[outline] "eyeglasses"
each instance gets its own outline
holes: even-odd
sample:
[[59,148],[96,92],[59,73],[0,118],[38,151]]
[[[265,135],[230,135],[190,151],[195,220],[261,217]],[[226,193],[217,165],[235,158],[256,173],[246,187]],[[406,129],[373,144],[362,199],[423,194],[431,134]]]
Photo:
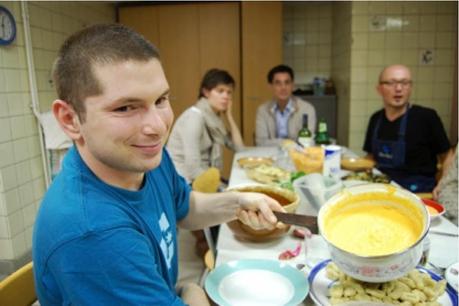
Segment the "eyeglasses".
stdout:
[[389,81],[380,81],[380,84],[393,88],[394,88],[398,85],[400,85],[402,87],[408,87],[412,85],[412,81],[410,80],[398,80],[400,81],[395,80],[391,80]]

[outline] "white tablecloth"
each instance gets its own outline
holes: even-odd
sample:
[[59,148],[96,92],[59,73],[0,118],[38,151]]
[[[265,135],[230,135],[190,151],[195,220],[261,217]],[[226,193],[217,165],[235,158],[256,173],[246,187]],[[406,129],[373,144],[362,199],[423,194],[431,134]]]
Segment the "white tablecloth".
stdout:
[[[293,266],[300,264],[305,264],[306,266],[303,270],[306,274],[316,263],[329,258],[327,247],[320,235],[314,235],[308,242],[306,251],[304,241],[288,234],[280,239],[268,242],[258,243],[237,240],[226,224],[222,224],[219,235],[217,246],[217,253],[216,266],[234,260],[251,258],[268,259],[277,260],[280,253],[288,249],[295,249],[299,243],[302,245],[302,250],[300,255],[290,260],[289,263]],[[436,267],[441,268],[445,268],[459,261],[458,250],[458,228],[443,216],[434,220],[431,224],[431,231],[454,234],[457,236],[449,236],[436,233],[429,233],[430,244],[429,261]],[[259,156],[263,157],[270,156],[276,159],[285,158],[284,153],[279,149],[275,147],[255,147],[235,154],[232,170],[228,187],[232,187],[243,184],[253,184],[255,182],[246,176],[244,170],[239,167],[237,163],[238,158],[252,156]],[[302,194],[300,194],[301,200],[297,212],[302,214],[317,215],[317,209],[307,204]],[[303,305],[314,305],[310,298],[306,298]]]

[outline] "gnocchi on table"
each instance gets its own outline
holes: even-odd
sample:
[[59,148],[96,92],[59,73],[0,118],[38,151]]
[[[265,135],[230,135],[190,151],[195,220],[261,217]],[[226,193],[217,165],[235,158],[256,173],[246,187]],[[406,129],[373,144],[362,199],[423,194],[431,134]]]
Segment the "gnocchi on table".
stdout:
[[413,270],[405,276],[395,280],[383,283],[368,283],[353,279],[342,272],[334,263],[330,262],[326,268],[326,276],[330,279],[336,281],[329,289],[330,303],[334,305],[350,301],[366,301],[381,302],[394,305],[413,306],[442,306],[435,300],[445,292],[446,286],[446,280],[434,281],[427,273],[423,273],[417,270]]

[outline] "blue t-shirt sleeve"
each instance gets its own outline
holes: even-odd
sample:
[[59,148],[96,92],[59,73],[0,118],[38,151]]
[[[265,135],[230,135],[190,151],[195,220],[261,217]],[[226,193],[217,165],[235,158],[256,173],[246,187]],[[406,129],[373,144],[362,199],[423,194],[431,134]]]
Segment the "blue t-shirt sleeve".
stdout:
[[189,209],[189,200],[190,196],[191,188],[183,177],[179,175],[166,149],[163,152],[164,164],[167,169],[168,175],[170,175],[172,184],[174,201],[175,205],[176,215],[178,222],[187,216]]
[[[45,285],[58,286],[68,299],[62,304],[69,305],[185,305],[181,299],[176,295],[175,291],[168,286],[158,271],[158,259],[153,252],[150,245],[142,234],[130,228],[121,228],[123,229],[110,230],[70,241],[55,251],[48,261],[48,268],[43,277]],[[46,284],[46,279],[58,280],[56,284]],[[54,278],[54,274],[59,276]]]

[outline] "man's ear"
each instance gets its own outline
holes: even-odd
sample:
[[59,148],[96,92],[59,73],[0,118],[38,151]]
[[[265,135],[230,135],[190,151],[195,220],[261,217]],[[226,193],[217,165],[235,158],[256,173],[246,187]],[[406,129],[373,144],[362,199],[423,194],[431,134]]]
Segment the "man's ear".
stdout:
[[208,98],[210,94],[210,91],[208,89],[204,88],[202,89],[202,93],[206,99],[207,98]]
[[382,86],[384,85],[379,84],[375,86],[376,90],[380,96],[383,96],[382,91]]
[[72,106],[68,102],[58,99],[53,102],[52,107],[52,111],[56,119],[63,130],[71,139],[75,141],[81,138],[80,130],[81,126],[80,121],[78,115]]

